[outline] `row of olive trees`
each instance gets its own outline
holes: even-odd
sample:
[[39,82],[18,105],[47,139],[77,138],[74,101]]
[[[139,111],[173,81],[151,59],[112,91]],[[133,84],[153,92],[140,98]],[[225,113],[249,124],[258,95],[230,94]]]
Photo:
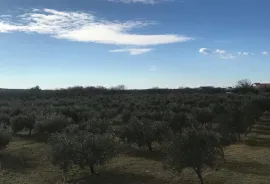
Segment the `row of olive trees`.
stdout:
[[95,175],[95,166],[102,165],[106,163],[110,160],[117,155],[117,149],[120,144],[119,139],[115,135],[112,130],[110,122],[101,119],[93,118],[87,122],[79,124],[71,124],[62,131],[64,132],[51,134],[49,139],[49,143],[52,148],[52,152],[53,164],[58,165],[63,172],[63,178],[65,181],[67,171],[74,166],[76,166],[82,169],[90,169],[91,173]]
[[270,104],[262,104],[267,99],[250,99],[250,100],[241,102],[241,103],[230,102],[223,104],[223,108],[218,114],[213,111],[215,110],[208,108],[194,108],[188,113],[172,113],[168,121],[156,121],[142,117],[138,118],[134,116],[131,117],[121,138],[130,144],[133,143],[137,144],[139,147],[146,146],[152,151],[152,142],[158,142],[165,141],[169,142],[169,150],[167,155],[168,161],[168,165],[176,170],[180,170],[186,167],[192,167],[197,174],[202,184],[203,182],[201,172],[203,165],[212,166],[220,157],[225,161],[225,157],[223,149],[226,146],[235,143],[237,139],[240,141],[240,134],[246,134],[250,131],[256,122],[261,116],[265,110],[270,107]]
[[10,118],[10,122],[13,132],[16,133],[23,130],[27,130],[29,131],[29,135],[31,136],[32,130],[35,129],[37,133],[46,133],[48,134],[62,131],[62,130],[70,124],[72,124],[73,120],[72,119],[61,114],[54,113],[41,115],[37,116],[35,113],[25,114],[27,113],[22,113],[17,115]]
[[[202,176],[202,170],[204,166],[208,166],[212,168],[217,164],[218,160],[223,158],[225,163],[223,147],[232,144],[236,139],[236,133],[238,136],[239,141],[240,139],[240,134],[244,133],[246,134],[248,130],[250,130],[263,113],[266,110],[270,107],[270,103],[266,106],[261,104],[265,99],[256,99],[258,100],[253,100],[240,105],[240,106],[228,106],[224,112],[217,116],[218,125],[217,129],[210,129],[206,126],[196,126],[196,123],[180,132],[175,135],[172,140],[168,146],[167,155],[167,166],[180,172],[183,168],[189,167],[193,169],[197,175],[201,183],[202,184],[204,183]],[[200,123],[206,124],[206,121],[202,121],[207,119],[210,121],[211,118],[208,118],[209,112],[194,119],[201,119]]]
[[[245,102],[237,103],[233,101],[229,103],[224,103],[222,108],[218,109],[212,108],[190,107],[190,110],[184,110],[183,112],[171,111],[168,113],[151,113],[144,115],[136,116],[131,114],[126,125],[126,128],[121,138],[129,143],[135,143],[140,147],[147,146],[151,152],[153,142],[164,142],[168,143],[167,164],[172,168],[179,170],[185,167],[192,167],[202,182],[201,170],[204,165],[213,166],[216,161],[223,156],[224,159],[223,147],[232,144],[235,140],[236,136],[246,132],[251,129],[255,122],[270,105],[264,103],[265,99],[252,99]],[[94,118],[77,123],[72,118],[59,114],[55,113],[36,115],[37,114],[15,113],[10,120],[13,131],[17,132],[23,129],[28,129],[30,135],[33,128],[38,133],[42,133],[51,134],[49,141],[52,148],[52,155],[54,163],[60,167],[65,175],[69,168],[76,166],[83,168],[89,168],[92,173],[95,173],[95,166],[104,164],[117,155],[117,148],[121,144],[114,134],[110,121]],[[74,118],[78,117],[74,114]],[[149,119],[154,116],[154,119]]]

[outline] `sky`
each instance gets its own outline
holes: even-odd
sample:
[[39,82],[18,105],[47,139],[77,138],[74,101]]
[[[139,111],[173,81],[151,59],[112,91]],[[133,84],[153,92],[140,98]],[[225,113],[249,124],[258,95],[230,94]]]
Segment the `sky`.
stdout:
[[43,89],[49,89],[64,88],[72,86],[102,86],[109,87],[123,84],[130,89],[140,89],[156,87],[167,88],[209,86],[227,87],[235,85],[239,79],[249,79],[253,82],[270,82],[270,18],[270,0],[75,0],[48,0],[44,1],[32,0],[0,0],[0,88],[28,88],[38,85]]

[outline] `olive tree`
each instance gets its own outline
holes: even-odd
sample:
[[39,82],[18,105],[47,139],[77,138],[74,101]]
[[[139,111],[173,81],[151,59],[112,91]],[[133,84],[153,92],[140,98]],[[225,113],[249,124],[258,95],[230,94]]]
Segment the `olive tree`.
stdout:
[[37,118],[37,120],[35,124],[35,128],[37,132],[42,133],[51,133],[60,132],[66,128],[69,125],[73,123],[73,121],[72,119],[61,114],[51,113],[53,114],[49,114],[43,115]]
[[188,117],[186,113],[181,113],[181,112],[179,113],[171,113],[169,119],[169,126],[174,133],[178,133],[177,132],[181,133],[184,127],[188,126]]
[[247,103],[244,109],[244,113],[245,119],[247,122],[248,128],[250,132],[251,130],[255,124],[257,120],[261,119],[260,118],[263,114],[263,112],[259,107],[255,100],[250,101],[248,104]]
[[231,115],[227,113],[224,112],[222,113],[216,117],[215,121],[216,125],[213,129],[214,131],[218,132],[220,136],[219,138],[219,142],[221,146],[222,155],[225,163],[225,156],[223,151],[223,147],[229,146],[237,141],[237,137],[235,129],[233,120]]
[[63,177],[68,170],[73,164],[83,169],[89,168],[92,174],[96,173],[95,172],[95,166],[104,164],[110,160],[117,155],[117,148],[119,144],[118,139],[114,135],[110,133],[102,134],[93,134],[86,131],[82,131],[75,134],[65,133],[55,133],[50,137],[49,142],[52,148],[52,153],[53,163],[60,166],[63,172]]
[[209,108],[195,108],[193,111],[193,115],[196,119],[199,122],[203,124],[209,123],[214,119],[214,115],[213,111]]
[[19,114],[15,116],[13,116],[10,120],[12,129],[14,133],[16,133],[23,130],[24,129],[28,129],[29,133],[30,136],[31,134],[35,124],[35,115],[33,114]]
[[212,168],[214,167],[217,161],[221,155],[220,150],[220,146],[216,143],[218,142],[217,138],[213,132],[209,131],[203,127],[197,128],[192,127],[187,129],[181,134],[177,134],[172,141],[168,146],[167,155],[167,166],[171,168],[180,172],[185,168],[190,167],[195,171],[199,179],[201,184],[205,183],[204,182],[202,176],[202,170],[203,166],[208,166]]
[[92,118],[87,121],[83,122],[79,124],[71,124],[65,128],[65,132],[68,133],[72,133],[74,134],[79,132],[84,131],[94,134],[101,134],[108,133],[112,133],[113,131],[111,124],[112,124],[110,120],[97,118]]
[[[5,125],[1,124],[0,127],[0,153],[1,154],[1,151],[8,145],[12,138],[12,132],[11,128],[10,128]],[[0,161],[0,171],[1,169],[1,160]],[[1,159],[1,155],[0,156]]]
[[144,146],[148,146],[149,151],[152,151],[152,143],[155,141],[161,141],[167,128],[166,124],[164,122],[158,121],[152,121],[148,119],[139,119],[135,117],[132,117],[129,123],[126,127],[125,131],[122,136],[122,138],[126,140],[130,143],[135,143],[140,147]]
[[2,124],[0,126],[0,151],[4,149],[8,144],[10,141],[12,137],[12,132],[11,128],[6,126]]

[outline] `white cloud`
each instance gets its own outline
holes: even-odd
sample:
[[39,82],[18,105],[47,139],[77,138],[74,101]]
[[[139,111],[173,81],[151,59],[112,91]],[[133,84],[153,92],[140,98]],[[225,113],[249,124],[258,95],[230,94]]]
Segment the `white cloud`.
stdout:
[[264,55],[268,55],[268,53],[269,52],[265,51],[260,54]]
[[156,71],[157,69],[157,67],[153,65],[154,66],[150,66],[148,70],[151,71]]
[[138,46],[157,45],[184,42],[194,39],[190,37],[173,34],[162,34],[158,35],[152,34],[144,35],[146,34],[137,34],[133,31],[135,28],[149,26],[154,22],[132,21],[121,22],[117,21],[107,21],[103,19],[99,19],[95,16],[89,13],[60,11],[49,9],[39,10],[34,8],[30,13],[24,14],[18,16],[19,20],[17,22],[4,20],[0,20],[0,33],[15,32],[35,33],[46,34],[59,39],[63,39],[81,42],[88,42],[119,45],[134,45]]
[[108,51],[110,52],[114,52],[112,53],[121,52],[127,52],[131,55],[137,55],[144,54],[153,50],[152,48],[129,48],[127,49],[118,49]]
[[119,2],[128,4],[129,3],[136,3],[151,4],[155,4],[163,2],[173,1],[175,0],[109,0],[107,1],[114,2]]
[[214,53],[210,50],[206,48],[200,48],[199,51],[200,53],[207,54],[211,54]]
[[233,59],[237,56],[235,56],[231,54],[222,54],[218,56],[222,59]]
[[254,53],[244,52],[237,52],[238,55],[249,56],[254,56],[255,54]]
[[225,50],[217,49],[214,51],[210,50],[212,49],[205,48],[201,48],[199,51],[199,52],[204,54],[207,55],[212,55],[220,58],[221,59],[233,59],[236,57],[232,54],[226,53],[226,51]]
[[225,52],[227,51],[218,49],[217,48],[216,53],[222,54],[227,53]]

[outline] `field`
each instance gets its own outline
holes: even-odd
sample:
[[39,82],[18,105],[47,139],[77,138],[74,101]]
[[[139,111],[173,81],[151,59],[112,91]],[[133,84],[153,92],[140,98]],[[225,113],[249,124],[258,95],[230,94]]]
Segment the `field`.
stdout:
[[[63,174],[59,167],[52,164],[51,148],[47,143],[47,137],[39,133],[34,129],[32,135],[28,135],[28,131],[24,130],[14,133],[11,141],[2,153],[1,160],[0,183],[7,184],[34,184],[38,183],[43,184],[56,184],[71,183],[86,184],[90,183],[107,184],[195,184],[200,182],[195,172],[190,168],[186,168],[181,172],[172,171],[164,167],[166,141],[159,144],[154,141],[152,145],[154,151],[150,152],[146,147],[139,148],[134,142],[130,146],[124,143],[117,151],[119,154],[108,163],[101,166],[96,167],[97,174],[90,174],[89,169],[81,169],[75,166],[66,173],[66,182],[63,181]],[[255,184],[259,183],[264,184],[270,183],[270,113],[264,113],[249,132],[241,132],[241,139],[224,148],[226,162],[219,161],[217,165],[213,170],[205,166],[202,174],[206,184],[232,184],[236,183]],[[138,101],[141,98],[146,98],[145,96],[133,97],[120,97],[116,95],[111,99],[100,97],[91,101],[91,106],[97,107],[101,104],[101,109],[107,106],[106,113],[101,112],[102,115],[112,118],[112,128],[117,135],[123,131],[124,127],[122,119],[126,113],[124,108],[134,109],[128,105],[123,108],[116,107],[116,103],[119,106],[128,102],[131,104]],[[149,102],[153,108],[153,112],[163,110],[156,107],[163,106],[163,102],[172,103],[171,109],[176,108],[173,102],[183,100],[191,104],[198,99],[202,100],[197,103],[203,108],[210,98],[211,104],[215,104],[217,100],[232,99],[244,100],[244,95],[226,97],[222,94],[220,95],[186,95],[179,98],[174,95],[165,98],[158,95]],[[35,99],[35,107],[39,106],[43,103],[42,110],[49,111],[47,105],[53,103],[57,108],[61,103],[61,108],[67,104],[71,105],[78,103],[83,104],[88,102],[71,99],[63,101],[54,99],[50,99],[50,101]],[[133,105],[138,109],[144,111],[146,103],[141,99],[138,103]],[[32,103],[33,99],[24,101],[25,104]],[[161,117],[155,113],[154,116]],[[141,112],[135,112],[140,115]],[[121,111],[120,115],[116,113]],[[247,133],[247,137],[243,134]],[[151,113],[151,109],[148,113]]]
[[[195,184],[199,182],[192,170],[188,169],[180,174],[171,172],[164,170],[162,161],[163,157],[162,153],[158,151],[152,153],[135,147],[133,148],[126,148],[125,152],[115,159],[109,164],[105,166],[99,174],[95,176],[86,173],[81,173],[82,176],[73,176],[73,180],[69,183],[77,183],[84,184],[89,183],[112,184],[191,184]],[[207,184],[232,184],[236,183],[255,184],[266,184],[270,183],[270,131],[262,131],[262,128],[270,128],[270,122],[269,117],[264,117],[263,121],[258,122],[255,128],[245,141],[237,144],[229,146],[225,151],[227,163],[220,165],[217,171],[208,170],[203,173]],[[26,183],[31,184],[47,184],[62,183],[61,178],[61,172],[58,168],[51,165],[46,153],[49,149],[46,143],[38,142],[32,138],[22,135],[14,138],[9,146],[3,159],[1,175],[1,182],[4,184],[10,184],[17,183],[22,184]],[[257,145],[247,145],[249,139],[258,141]]]

